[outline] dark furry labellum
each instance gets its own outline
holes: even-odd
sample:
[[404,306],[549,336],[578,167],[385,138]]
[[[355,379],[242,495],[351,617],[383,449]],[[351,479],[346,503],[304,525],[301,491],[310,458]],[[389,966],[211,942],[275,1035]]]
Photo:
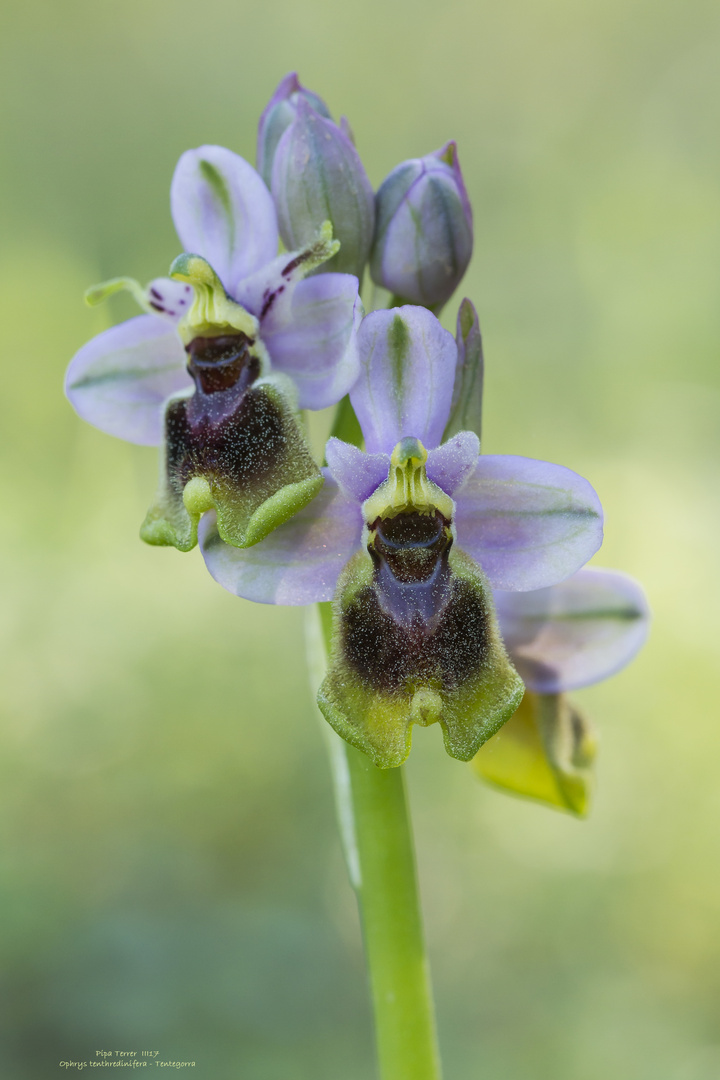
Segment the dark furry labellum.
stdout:
[[380,768],[400,765],[410,752],[412,724],[440,723],[449,754],[467,761],[516,709],[524,687],[508,660],[497,629],[490,589],[478,565],[454,548],[450,524],[438,510],[431,513],[408,512],[373,522],[366,551],[353,558],[340,579],[333,615],[335,644],[328,674],[318,696],[322,713],[341,736],[368,754]]
[[312,499],[323,483],[288,400],[274,383],[258,382],[261,370],[260,358],[252,351],[254,341],[242,332],[214,337],[197,337],[187,345],[188,369],[195,383],[194,394],[169,400],[165,414],[165,448],[160,489],[140,534],[149,543],[174,546],[187,551],[197,543],[197,523],[202,513],[215,508],[221,537],[236,547],[252,546]]

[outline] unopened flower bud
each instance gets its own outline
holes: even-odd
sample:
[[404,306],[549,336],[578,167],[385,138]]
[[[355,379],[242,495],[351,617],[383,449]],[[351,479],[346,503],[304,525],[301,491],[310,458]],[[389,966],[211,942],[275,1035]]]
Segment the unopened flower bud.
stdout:
[[337,255],[323,266],[321,272],[334,271],[350,273],[360,278],[369,254],[374,229],[374,205],[373,190],[359,156],[345,130],[313,109],[304,98],[298,97],[295,118],[285,131],[277,146],[272,171],[272,192],[277,211],[280,236],[289,249],[301,247],[314,237],[324,222],[329,220],[341,247]]
[[396,167],[381,184],[376,196],[376,228],[370,262],[372,281],[387,289],[402,301],[437,309],[449,299],[462,278],[469,263],[473,245],[472,214],[457,156],[456,144],[450,141],[445,147],[422,158],[409,160]]
[[300,97],[321,116],[331,120],[331,114],[325,103],[320,97],[301,85],[296,72],[292,72],[283,78],[262,114],[258,126],[257,157],[257,169],[269,189],[271,185],[272,169],[276,149],[280,138],[295,118]]

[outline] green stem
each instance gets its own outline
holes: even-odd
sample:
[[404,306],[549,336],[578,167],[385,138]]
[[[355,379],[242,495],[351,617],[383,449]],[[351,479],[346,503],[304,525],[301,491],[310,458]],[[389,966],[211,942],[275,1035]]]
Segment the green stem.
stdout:
[[[325,725],[329,739],[339,821],[351,880],[356,892],[360,911],[375,1021],[380,1080],[440,1080],[441,1074],[429,973],[422,928],[413,845],[403,768],[377,769],[367,756],[342,741]],[[319,605],[325,648],[329,652],[330,604]]]
[[423,938],[411,829],[402,767],[380,770],[361,752],[347,745],[346,749],[361,882],[356,889],[363,927],[365,948],[375,1017],[378,1056],[381,1080],[439,1080],[440,1071],[430,979]]

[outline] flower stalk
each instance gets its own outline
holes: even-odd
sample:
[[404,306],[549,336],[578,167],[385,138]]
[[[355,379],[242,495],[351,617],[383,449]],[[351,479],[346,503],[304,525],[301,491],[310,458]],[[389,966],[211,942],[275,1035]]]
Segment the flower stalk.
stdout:
[[[441,1080],[441,1071],[429,969],[424,942],[413,843],[403,768],[378,769],[367,756],[328,731],[332,744],[331,761],[339,819],[349,873],[359,906],[374,1017],[380,1080]],[[331,627],[331,604],[318,604],[325,655],[329,651]]]

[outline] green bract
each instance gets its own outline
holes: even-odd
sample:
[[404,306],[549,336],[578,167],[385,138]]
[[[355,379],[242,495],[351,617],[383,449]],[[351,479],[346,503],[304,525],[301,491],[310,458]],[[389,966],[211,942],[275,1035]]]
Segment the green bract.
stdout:
[[444,439],[448,440],[461,431],[472,431],[481,439],[484,369],[483,348],[478,316],[470,300],[464,299],[459,308],[457,319],[456,341],[458,357],[454,383],[450,416],[444,434]]

